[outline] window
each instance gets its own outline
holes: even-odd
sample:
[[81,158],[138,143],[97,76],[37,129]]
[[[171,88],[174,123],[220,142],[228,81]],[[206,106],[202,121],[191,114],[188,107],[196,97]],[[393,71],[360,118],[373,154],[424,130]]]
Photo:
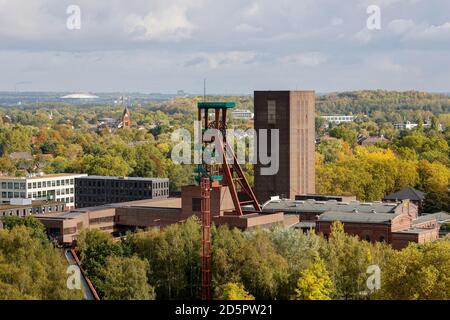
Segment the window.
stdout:
[[7,183],[5,182],[3,182],[1,183],[2,189],[6,189],[7,187]]
[[38,188],[41,188],[42,187],[42,183],[40,182],[38,182]]
[[19,189],[20,188],[20,184],[17,182],[15,182],[14,185],[14,189]]
[[46,182],[44,182],[46,181],[42,182],[42,187],[45,188],[46,188]]
[[274,100],[269,100],[267,101],[268,107],[268,124],[276,124],[276,101]]
[[201,198],[193,198],[192,201],[192,211],[195,212],[200,212],[201,210]]
[[8,182],[8,189],[13,189],[13,183],[12,182]]
[[37,186],[36,182],[33,182],[33,188],[35,189]]

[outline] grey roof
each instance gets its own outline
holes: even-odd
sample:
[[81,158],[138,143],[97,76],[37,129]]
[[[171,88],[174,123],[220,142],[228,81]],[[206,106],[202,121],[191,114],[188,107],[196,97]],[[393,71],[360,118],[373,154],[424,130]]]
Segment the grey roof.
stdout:
[[303,221],[298,223],[292,226],[295,228],[315,228],[316,224],[316,222],[314,221]]
[[331,200],[329,201],[299,200],[294,200],[283,199],[279,200],[274,200],[266,202],[263,206],[263,212],[267,213],[280,211],[293,214],[294,213],[300,214],[303,213],[314,212],[321,214],[327,211],[346,212],[356,212],[354,211],[370,213],[374,211],[377,213],[393,213],[399,204],[397,203],[384,203],[380,202],[368,203],[362,203],[358,201],[344,202],[339,202]]
[[85,179],[110,180],[129,181],[155,181],[159,182],[164,181],[164,182],[169,181],[169,178],[163,178],[143,177],[127,177],[107,176],[101,176],[94,175],[90,176],[85,176],[77,178],[78,179]]
[[425,197],[425,193],[415,189],[411,187],[407,187],[399,191],[386,196],[384,200],[404,200],[408,199],[414,201],[422,201]]
[[425,222],[430,221],[435,219],[439,222],[441,223],[443,222],[450,221],[450,214],[449,214],[445,212],[441,212],[437,213],[429,214],[424,214],[413,221],[413,224],[416,224]]
[[319,221],[339,221],[344,222],[367,223],[384,223],[389,224],[394,218],[398,216],[397,214],[387,213],[366,213],[344,212],[340,212],[330,211],[326,212],[319,216]]
[[395,232],[397,233],[414,234],[416,234],[432,232],[435,229],[418,228],[410,228],[412,229],[408,229]]

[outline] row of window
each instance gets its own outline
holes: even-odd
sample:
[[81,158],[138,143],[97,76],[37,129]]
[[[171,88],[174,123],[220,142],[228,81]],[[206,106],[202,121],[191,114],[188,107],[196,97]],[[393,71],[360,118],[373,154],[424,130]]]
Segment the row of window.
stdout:
[[26,196],[25,192],[4,192],[4,190],[1,194],[2,198],[6,199],[7,198],[11,199],[12,198],[25,198]]
[[30,208],[24,209],[20,209],[6,210],[2,211],[0,215],[3,216],[23,216],[42,213],[47,213],[63,211],[64,209],[64,205],[54,205],[56,206],[40,207]]
[[45,191],[47,190],[34,192],[28,194],[28,198],[32,198],[33,199],[45,197],[49,196],[50,197],[56,195],[56,196],[65,195],[70,195],[74,193],[74,188],[68,188],[64,189],[60,189]]
[[77,190],[77,195],[108,195],[114,194],[117,195],[121,194],[125,195],[136,196],[141,196],[146,195],[144,196],[149,196],[152,194],[151,190],[144,190],[126,189],[118,190],[120,189],[107,190],[94,188],[90,189],[82,188],[84,189]]
[[33,182],[28,183],[28,189],[45,188],[59,186],[67,186],[74,185],[74,180],[73,178],[71,179],[64,179],[60,180],[44,181]]
[[157,182],[153,183],[149,182],[127,181],[113,181],[107,184],[105,180],[99,180],[97,181],[93,180],[89,180],[81,179],[76,182],[77,188],[82,186],[87,187],[100,187],[109,186],[113,188],[149,188],[153,186],[155,188],[169,188],[169,182]]
[[56,202],[73,203],[74,203],[74,197],[65,197],[67,198],[62,198],[56,199]]
[[26,185],[25,182],[1,182],[1,187],[4,191],[5,189],[9,190],[24,190],[26,189]]
[[110,216],[108,217],[93,218],[88,221],[90,222],[88,223],[93,224],[107,223],[114,222],[114,216]]
[[353,121],[354,119],[354,117],[352,116],[323,116],[323,118],[329,121]]

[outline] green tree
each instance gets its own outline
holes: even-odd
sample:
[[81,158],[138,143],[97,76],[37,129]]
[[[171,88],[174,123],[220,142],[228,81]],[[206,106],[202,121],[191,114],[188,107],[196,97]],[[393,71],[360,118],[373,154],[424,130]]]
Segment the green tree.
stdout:
[[66,283],[67,279],[66,268],[67,270],[67,264],[61,254],[47,242],[43,243],[40,239],[35,239],[31,228],[28,228],[23,225],[17,225],[9,229],[0,230],[0,300],[9,299],[44,300],[55,300],[82,299],[83,295],[80,290],[69,290]]
[[344,231],[344,225],[339,222],[334,222],[331,233],[329,237],[328,246],[322,256],[325,261],[327,269],[333,281],[334,289],[333,298],[342,299],[358,299],[361,292],[365,291],[367,278],[366,271],[371,262],[371,245],[365,241],[361,241],[355,236],[347,235]]
[[344,124],[342,124],[330,130],[330,136],[336,138],[341,139],[345,141],[352,146],[356,144],[358,135],[356,130],[353,129]]
[[114,243],[112,236],[105,232],[98,230],[89,230],[85,229],[80,234],[77,241],[78,248],[80,252],[82,266],[88,274],[92,282],[100,295],[104,295],[103,285],[105,281],[105,270],[107,259],[111,256],[121,256],[121,248],[119,244]]
[[147,260],[142,260],[135,256],[127,258],[111,256],[107,259],[106,268],[104,272],[105,276],[104,282],[102,285],[104,295],[104,299],[109,300],[152,300],[155,298],[154,289],[148,284],[147,271],[149,266]]
[[6,216],[1,219],[3,223],[5,229],[11,230],[18,226],[24,226],[28,228],[32,237],[35,239],[39,239],[43,244],[48,243],[48,238],[46,234],[45,226],[38,220],[32,216],[27,216],[22,218],[14,216]]
[[281,293],[288,282],[288,265],[286,260],[280,255],[276,251],[267,233],[263,230],[258,230],[247,234],[246,244],[241,253],[245,259],[242,267],[240,273],[243,284],[256,299],[274,299],[281,295]]
[[421,245],[415,244],[411,244],[406,248],[400,251],[396,251],[385,260],[381,268],[382,272],[381,277],[381,290],[376,293],[376,297],[382,299],[405,300],[423,300],[427,299],[438,300],[446,300],[450,299],[450,279],[449,275],[450,265],[450,239],[446,239],[438,241],[431,242]]

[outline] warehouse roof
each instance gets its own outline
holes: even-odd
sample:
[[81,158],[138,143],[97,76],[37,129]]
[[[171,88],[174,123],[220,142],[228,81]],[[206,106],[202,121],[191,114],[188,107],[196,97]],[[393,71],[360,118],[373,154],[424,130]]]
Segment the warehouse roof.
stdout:
[[326,212],[319,216],[319,221],[337,221],[346,222],[367,223],[390,223],[394,218],[398,216],[398,214],[384,213],[365,213],[343,212],[330,211]]
[[424,214],[413,221],[413,224],[421,223],[433,220],[437,219],[436,220],[439,222],[445,222],[450,220],[450,214],[449,214],[445,212],[440,212],[438,213],[428,214]]
[[344,202],[339,202],[331,200],[329,201],[299,200],[279,199],[281,200],[272,200],[263,204],[263,212],[269,213],[270,212],[278,212],[280,211],[293,214],[295,213],[299,214],[302,213],[315,212],[319,214],[329,211],[344,212],[364,212],[369,213],[373,212],[380,213],[393,213],[399,204],[397,203],[384,203],[380,202],[364,203],[358,201]]

